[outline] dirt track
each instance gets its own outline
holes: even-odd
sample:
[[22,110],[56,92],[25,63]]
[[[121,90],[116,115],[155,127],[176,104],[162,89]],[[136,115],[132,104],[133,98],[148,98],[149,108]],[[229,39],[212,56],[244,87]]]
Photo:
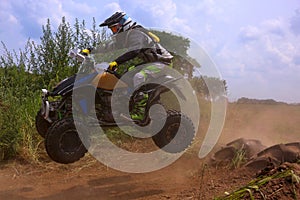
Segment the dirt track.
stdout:
[[[9,169],[1,170],[1,184],[0,199],[32,199],[36,198],[43,199],[122,199],[151,198],[155,199],[165,196],[167,197],[183,190],[188,190],[191,186],[187,184],[190,180],[192,173],[188,166],[183,166],[181,161],[169,167],[159,171],[146,174],[131,174],[119,172],[108,168],[98,163],[92,158],[87,158],[73,165],[64,166],[51,163],[45,168],[35,170],[28,166],[15,166]],[[85,168],[79,165],[85,165]]]
[[[214,197],[224,195],[224,191],[231,191],[240,187],[248,182],[255,177],[255,171],[251,171],[244,168],[232,170],[227,167],[211,167],[207,165],[207,160],[200,160],[197,155],[199,148],[197,144],[193,149],[189,151],[181,158],[171,165],[158,171],[144,174],[132,174],[116,171],[106,167],[90,156],[87,156],[78,162],[70,165],[62,165],[54,163],[47,159],[38,165],[25,164],[21,161],[15,161],[0,166],[0,199],[118,199],[211,199]],[[230,105],[223,133],[215,150],[222,145],[240,137],[243,137],[261,140],[263,144],[269,146],[273,144],[300,141],[300,127],[299,123],[300,119],[300,106],[270,105]]]
[[[253,178],[253,172],[241,170],[233,171],[228,169],[224,170],[213,168],[209,168],[200,160],[192,155],[186,155],[170,166],[159,171],[143,174],[130,174],[117,171],[107,168],[90,157],[85,158],[78,163],[66,166],[53,163],[49,163],[42,167],[38,166],[34,168],[32,165],[10,164],[9,167],[0,171],[0,199],[193,199],[197,198],[205,199],[209,199],[218,194],[223,195],[225,191],[230,191],[231,187],[236,187],[240,184],[244,184]],[[200,195],[198,191],[202,191]]]

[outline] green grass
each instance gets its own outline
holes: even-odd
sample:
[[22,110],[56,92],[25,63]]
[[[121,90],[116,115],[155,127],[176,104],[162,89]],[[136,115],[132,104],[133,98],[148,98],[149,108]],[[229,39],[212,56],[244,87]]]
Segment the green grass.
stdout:
[[32,161],[38,161],[38,156],[39,146],[42,140],[38,135],[35,128],[35,115],[38,109],[39,105],[40,95],[36,92],[26,98],[18,99],[18,97],[11,95],[7,92],[2,101],[3,106],[0,109],[0,160],[4,160],[12,158],[18,155],[27,160]]
[[[270,176],[267,176],[259,177],[255,179],[250,182],[245,186],[240,188],[237,190],[230,193],[226,192],[226,196],[222,197],[218,197],[214,199],[217,200],[234,200],[245,199],[245,198],[249,199],[254,200],[254,193],[258,193],[260,195],[260,199],[268,199],[267,195],[263,193],[264,192],[260,189],[271,181],[277,179],[290,179],[293,187],[295,189],[295,184],[299,184],[300,182],[300,177],[294,173],[294,171],[290,169],[286,169],[288,170],[280,171]],[[294,189],[293,194],[294,198],[297,199],[297,195]]]
[[239,148],[241,149],[236,150],[235,154],[231,162],[231,168],[235,169],[238,168],[244,164],[247,160],[245,156],[246,156],[246,153],[244,149],[243,148]]

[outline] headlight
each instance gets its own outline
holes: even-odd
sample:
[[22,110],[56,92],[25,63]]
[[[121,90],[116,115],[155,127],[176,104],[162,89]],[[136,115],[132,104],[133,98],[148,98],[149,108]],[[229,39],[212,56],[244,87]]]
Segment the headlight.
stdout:
[[47,97],[49,93],[47,89],[42,89],[42,95],[43,97]]

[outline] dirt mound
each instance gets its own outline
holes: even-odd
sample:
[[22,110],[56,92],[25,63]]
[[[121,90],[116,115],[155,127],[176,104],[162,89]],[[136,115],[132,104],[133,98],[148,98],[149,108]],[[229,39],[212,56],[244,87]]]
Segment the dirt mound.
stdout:
[[214,165],[226,164],[230,163],[239,162],[239,164],[243,164],[247,167],[252,168],[256,170],[261,170],[265,168],[270,165],[277,166],[285,162],[289,162],[292,163],[297,162],[300,158],[300,142],[296,142],[284,144],[279,144],[271,146],[267,148],[258,140],[240,138],[229,143],[225,146],[212,155],[211,159],[211,163]]
[[241,161],[245,162],[249,160],[259,152],[265,148],[266,148],[259,140],[240,138],[238,139],[233,141],[229,143],[224,147],[223,147],[212,156],[211,161],[214,165],[227,164],[231,162],[235,159],[237,159],[237,156],[241,156]]
[[286,162],[294,163],[300,160],[300,142],[295,143],[281,144],[280,144],[272,146],[258,153],[256,157],[254,158],[246,164],[246,167],[250,167],[259,170],[263,169],[270,165],[278,166],[283,163]]
[[[264,148],[260,141],[241,138],[229,143],[218,151],[212,156],[212,164],[216,165],[222,163],[233,164],[239,162],[243,167],[240,168],[241,171],[252,171],[257,174],[255,178],[239,189],[231,193],[225,192],[227,195],[216,199],[287,199],[285,198],[296,199],[300,196],[300,142],[296,142],[284,144],[279,144]],[[234,167],[241,167],[235,164]]]

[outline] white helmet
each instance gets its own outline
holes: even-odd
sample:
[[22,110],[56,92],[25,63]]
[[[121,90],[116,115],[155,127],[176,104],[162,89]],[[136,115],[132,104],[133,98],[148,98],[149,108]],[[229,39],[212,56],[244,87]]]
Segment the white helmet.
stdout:
[[131,18],[123,12],[115,12],[111,17],[107,18],[104,22],[99,25],[100,27],[105,26],[107,26],[112,30],[113,34],[120,33],[120,32],[129,30],[135,23],[133,23]]

